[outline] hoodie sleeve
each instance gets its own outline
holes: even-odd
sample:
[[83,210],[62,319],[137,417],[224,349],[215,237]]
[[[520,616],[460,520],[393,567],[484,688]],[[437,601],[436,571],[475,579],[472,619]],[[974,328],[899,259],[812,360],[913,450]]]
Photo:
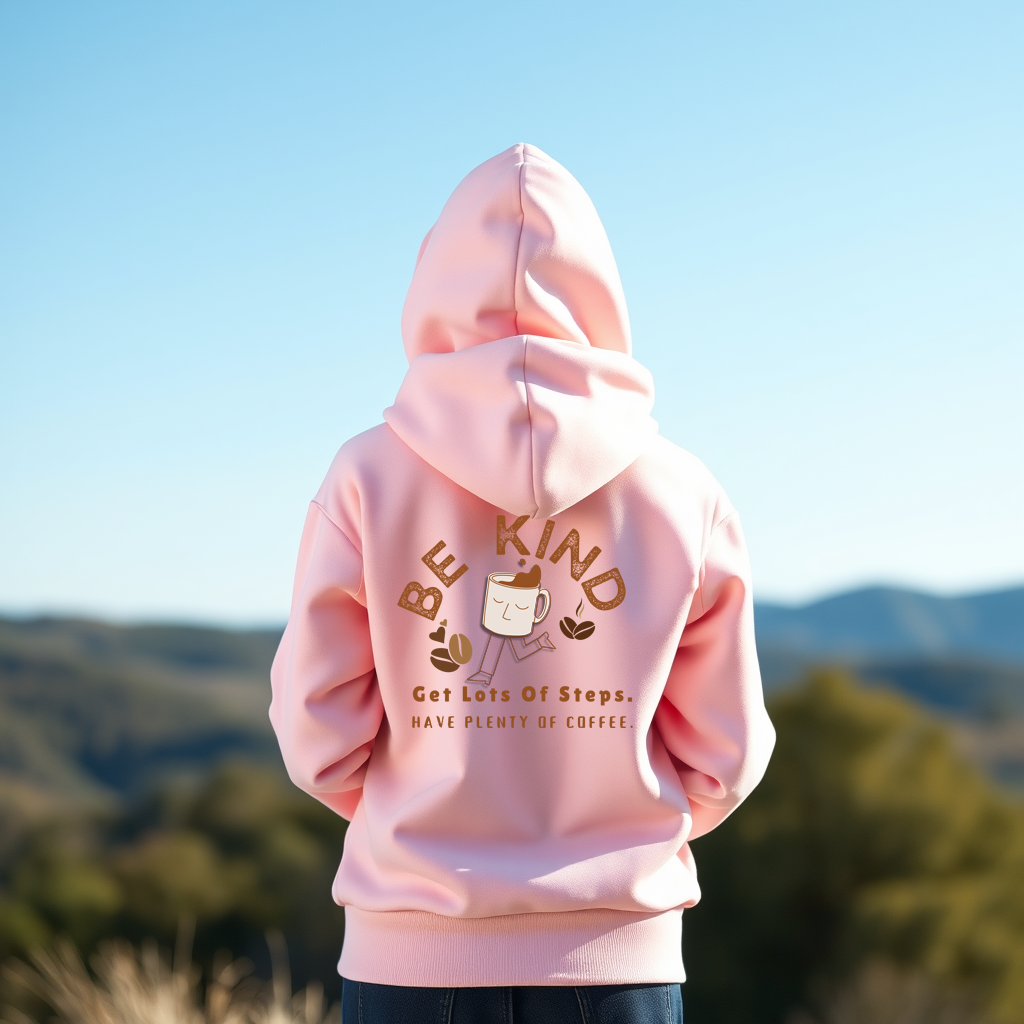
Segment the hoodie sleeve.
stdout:
[[690,802],[693,822],[691,840],[716,827],[747,797],[763,776],[775,741],[775,732],[765,709],[754,639],[754,624],[749,561],[738,517],[734,512],[718,522],[712,530],[701,569],[700,582],[655,719]]
[[349,820],[360,800],[366,767],[383,717],[383,706],[376,679],[362,579],[362,557],[354,545],[315,500],[310,506],[302,536],[289,620],[271,669],[272,697],[270,716],[291,781]]

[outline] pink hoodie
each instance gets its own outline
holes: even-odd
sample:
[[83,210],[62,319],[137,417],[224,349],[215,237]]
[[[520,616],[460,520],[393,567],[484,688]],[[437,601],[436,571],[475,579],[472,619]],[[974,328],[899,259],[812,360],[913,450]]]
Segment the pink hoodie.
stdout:
[[625,300],[609,243],[591,201],[569,172],[536,148],[520,144],[476,167],[457,187],[421,248],[401,321],[410,368],[385,422],[344,444],[309,510],[300,547],[290,619],[273,666],[271,716],[292,781],[352,822],[332,894],[346,909],[346,938],[338,970],[351,980],[417,986],[596,984],[682,981],[681,916],[700,895],[688,841],[717,826],[760,781],[775,739],[763,702],[755,650],[749,565],[737,514],[703,464],[656,433],[651,374],[633,359]]

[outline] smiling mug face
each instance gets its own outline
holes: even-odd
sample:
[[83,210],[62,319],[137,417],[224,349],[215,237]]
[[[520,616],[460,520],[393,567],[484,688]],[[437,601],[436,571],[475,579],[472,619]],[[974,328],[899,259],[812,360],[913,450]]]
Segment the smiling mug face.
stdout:
[[[489,573],[485,590],[482,625],[490,632],[502,636],[525,636],[532,632],[534,624],[544,619],[550,607],[550,593],[545,589],[541,589],[539,584],[531,587],[514,587],[510,585],[516,573]],[[537,615],[537,608],[542,601],[542,610]]]

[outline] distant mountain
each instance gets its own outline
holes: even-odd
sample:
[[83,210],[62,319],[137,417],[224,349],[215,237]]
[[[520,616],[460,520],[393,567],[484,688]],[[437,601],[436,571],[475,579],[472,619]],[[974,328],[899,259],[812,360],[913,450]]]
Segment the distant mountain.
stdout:
[[[87,620],[52,618],[0,618],[0,847],[5,815],[20,817],[58,802],[90,803],[119,802],[171,777],[200,776],[226,757],[239,754],[280,769],[280,758],[267,716],[270,695],[269,669],[281,630],[248,631],[172,625],[119,626]],[[758,650],[767,689],[789,684],[817,664],[843,664],[869,682],[887,683],[976,731],[1024,720],[1024,588],[957,598],[940,598],[896,589],[874,588],[845,594],[797,608],[762,603],[756,607]],[[1024,778],[1024,754],[1012,728],[1007,734],[1000,776]]]
[[85,660],[113,667],[169,669],[173,672],[231,674],[268,679],[270,666],[283,629],[232,630],[206,626],[155,624],[124,626],[86,619],[51,617],[25,618],[0,618],[0,652],[16,651],[23,655],[50,660]]
[[754,610],[759,649],[810,657],[858,661],[881,658],[971,659],[1024,667],[1024,587],[957,597],[940,597],[898,588],[873,587],[853,591],[797,607],[760,602]]
[[200,776],[228,755],[240,755],[278,765],[278,752],[266,714],[270,698],[269,669],[280,631],[239,631],[177,626],[119,626],[77,619],[42,618],[29,620],[0,619],[0,805],[32,809],[27,792],[37,792],[41,804],[53,799],[80,804],[101,804],[140,792],[169,776]]
[[950,722],[964,749],[994,778],[1024,795],[1024,587],[949,599],[881,586],[847,593],[799,607],[759,604],[755,608],[758,653],[766,691],[784,687],[818,665],[835,665],[847,668],[868,684],[891,686],[941,714]]

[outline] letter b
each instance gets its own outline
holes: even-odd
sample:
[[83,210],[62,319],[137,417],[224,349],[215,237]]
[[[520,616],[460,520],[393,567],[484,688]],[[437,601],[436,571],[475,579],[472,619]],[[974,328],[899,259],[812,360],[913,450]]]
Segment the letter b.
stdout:
[[[437,587],[425,587],[414,581],[406,586],[398,602],[399,606],[433,621],[442,603],[442,593]],[[430,608],[425,607],[425,602],[428,597],[432,600]],[[413,594],[417,595],[415,601],[411,600]]]

